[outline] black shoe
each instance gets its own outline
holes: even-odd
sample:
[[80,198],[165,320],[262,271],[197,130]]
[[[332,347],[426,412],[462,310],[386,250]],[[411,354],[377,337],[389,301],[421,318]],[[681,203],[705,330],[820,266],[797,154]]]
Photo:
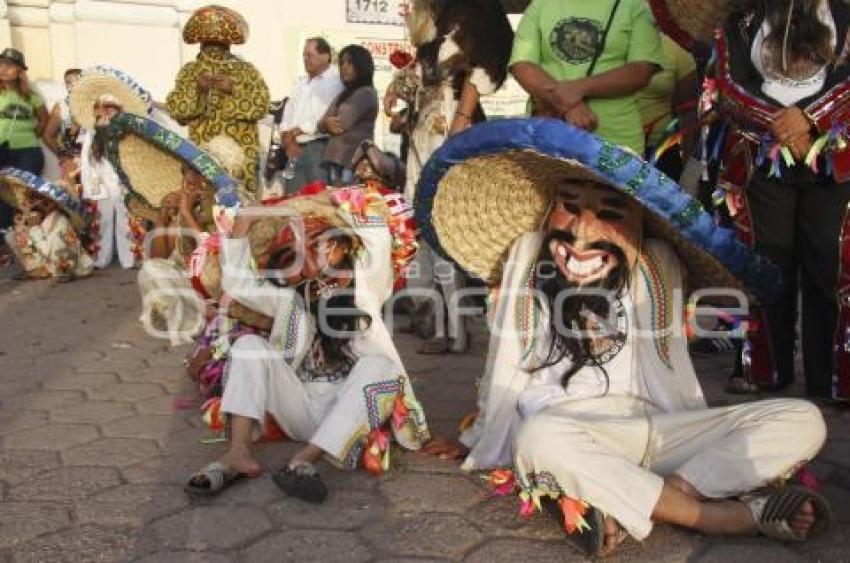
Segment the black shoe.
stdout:
[[288,466],[272,474],[273,481],[286,495],[298,498],[307,502],[316,503],[321,503],[326,499],[328,492],[327,488],[313,466],[309,464],[301,464],[294,468]]
[[[564,532],[568,544],[577,549],[588,557],[596,557],[603,546],[605,541],[604,530],[604,518],[601,512],[590,505],[584,517],[590,528],[582,530],[577,530],[571,534]],[[563,528],[564,516],[558,502],[545,496],[541,501],[542,509]]]

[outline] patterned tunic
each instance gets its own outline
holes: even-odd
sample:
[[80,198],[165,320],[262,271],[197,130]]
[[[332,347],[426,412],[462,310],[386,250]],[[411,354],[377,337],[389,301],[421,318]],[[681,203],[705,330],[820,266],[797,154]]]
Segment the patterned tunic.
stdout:
[[82,247],[78,236],[65,216],[58,211],[53,211],[40,224],[28,227],[18,223],[7,237],[7,241],[21,261],[23,269],[27,272],[59,278],[83,277],[89,275],[93,268],[93,261]]
[[[167,97],[167,106],[172,116],[182,125],[188,125],[190,138],[194,142],[200,144],[222,134],[228,135],[238,142],[245,152],[245,159],[243,188],[251,200],[256,189],[256,168],[259,156],[259,143],[257,121],[263,117],[268,110],[270,97],[268,88],[262,76],[254,66],[220,47],[203,46],[196,60],[183,66],[177,76],[175,88]],[[205,74],[224,74],[234,81],[232,93],[228,94],[212,88],[206,94],[198,88],[197,78]]]

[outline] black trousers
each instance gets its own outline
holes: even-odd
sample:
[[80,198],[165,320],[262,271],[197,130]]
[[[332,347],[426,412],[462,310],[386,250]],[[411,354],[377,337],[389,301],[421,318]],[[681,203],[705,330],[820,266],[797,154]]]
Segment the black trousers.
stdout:
[[[10,149],[8,144],[4,143],[0,145],[0,168],[10,166],[25,170],[37,175],[40,175],[44,166],[44,156],[41,147],[36,147],[20,149]],[[0,200],[0,229],[11,227],[14,211],[11,206]]]
[[798,292],[802,293],[802,318],[801,322],[803,361],[807,395],[815,397],[830,397],[834,366],[833,349],[837,321],[838,307],[835,293],[838,279],[840,232],[850,198],[850,183],[837,184],[831,179],[819,178],[806,168],[800,167],[784,172],[782,178],[769,178],[765,166],[756,173],[747,192],[755,232],[757,249],[777,264],[783,273],[784,289],[778,301],[765,307],[774,352],[780,387],[794,380],[794,355]]

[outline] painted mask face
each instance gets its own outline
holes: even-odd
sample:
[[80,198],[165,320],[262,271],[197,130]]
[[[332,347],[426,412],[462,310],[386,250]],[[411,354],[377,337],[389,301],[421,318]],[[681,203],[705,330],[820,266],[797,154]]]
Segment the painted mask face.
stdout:
[[191,167],[183,165],[182,170],[183,177],[183,189],[188,191],[195,192],[202,190],[205,186],[206,182],[203,176]]
[[637,261],[642,233],[643,215],[640,205],[628,196],[606,186],[593,182],[570,182],[560,186],[546,225],[548,233],[547,244],[555,265],[568,282],[580,286],[595,284],[603,280],[626,261],[625,267],[631,268]]
[[121,108],[114,104],[97,102],[93,107],[96,126],[107,126],[115,115],[121,112]]
[[311,301],[320,296],[314,291],[330,285],[339,288],[348,286],[353,276],[349,258],[351,247],[351,240],[344,236],[338,236],[334,229],[329,229],[326,224],[312,224],[309,220],[305,222],[305,238],[303,243],[297,243],[291,235],[287,240],[276,242],[277,248],[271,252],[264,268],[277,271],[269,272],[277,284],[292,287],[303,286],[309,282],[311,293],[307,296]]

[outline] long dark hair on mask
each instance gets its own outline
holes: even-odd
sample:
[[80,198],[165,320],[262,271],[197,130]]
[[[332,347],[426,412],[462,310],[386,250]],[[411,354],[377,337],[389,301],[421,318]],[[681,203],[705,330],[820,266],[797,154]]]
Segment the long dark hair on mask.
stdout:
[[[766,21],[771,25],[771,31],[765,39],[765,47],[774,61],[771,66],[775,69],[782,69],[787,77],[792,77],[815,70],[814,66],[820,67],[832,62],[834,55],[831,45],[832,30],[819,19],[818,11],[821,0],[769,0],[764,3]],[[783,68],[783,52],[787,60],[788,68]]]
[[94,131],[94,135],[92,143],[91,153],[95,160],[99,161],[106,156],[107,146],[109,136],[108,125],[97,125]]
[[[561,241],[575,245],[575,236],[565,231],[552,231],[545,239],[538,257],[538,264],[551,264],[552,276],[538,276],[537,288],[546,300],[550,314],[548,332],[552,336],[546,358],[541,364],[532,368],[533,372],[556,365],[566,358],[571,359],[571,365],[561,379],[562,386],[566,387],[571,377],[588,364],[599,367],[605,375],[607,388],[608,376],[592,349],[592,339],[588,337],[588,318],[594,315],[600,319],[607,319],[611,311],[611,299],[598,293],[600,288],[613,298],[620,297],[628,287],[630,270],[626,257],[622,249],[607,241],[592,243],[586,250],[603,250],[611,253],[617,259],[617,264],[605,278],[592,284],[580,287],[567,279],[555,264],[550,247],[552,241]],[[560,294],[567,291],[573,294],[563,300],[560,311],[554,311]],[[562,334],[565,328],[572,329],[569,334]],[[594,291],[583,292],[583,288]]]
[[344,290],[336,292],[327,298],[320,298],[310,304],[310,310],[317,322],[317,332],[326,362],[333,364],[353,361],[354,355],[351,349],[351,340],[356,336],[370,327],[372,319],[368,313],[356,308],[353,283]]

